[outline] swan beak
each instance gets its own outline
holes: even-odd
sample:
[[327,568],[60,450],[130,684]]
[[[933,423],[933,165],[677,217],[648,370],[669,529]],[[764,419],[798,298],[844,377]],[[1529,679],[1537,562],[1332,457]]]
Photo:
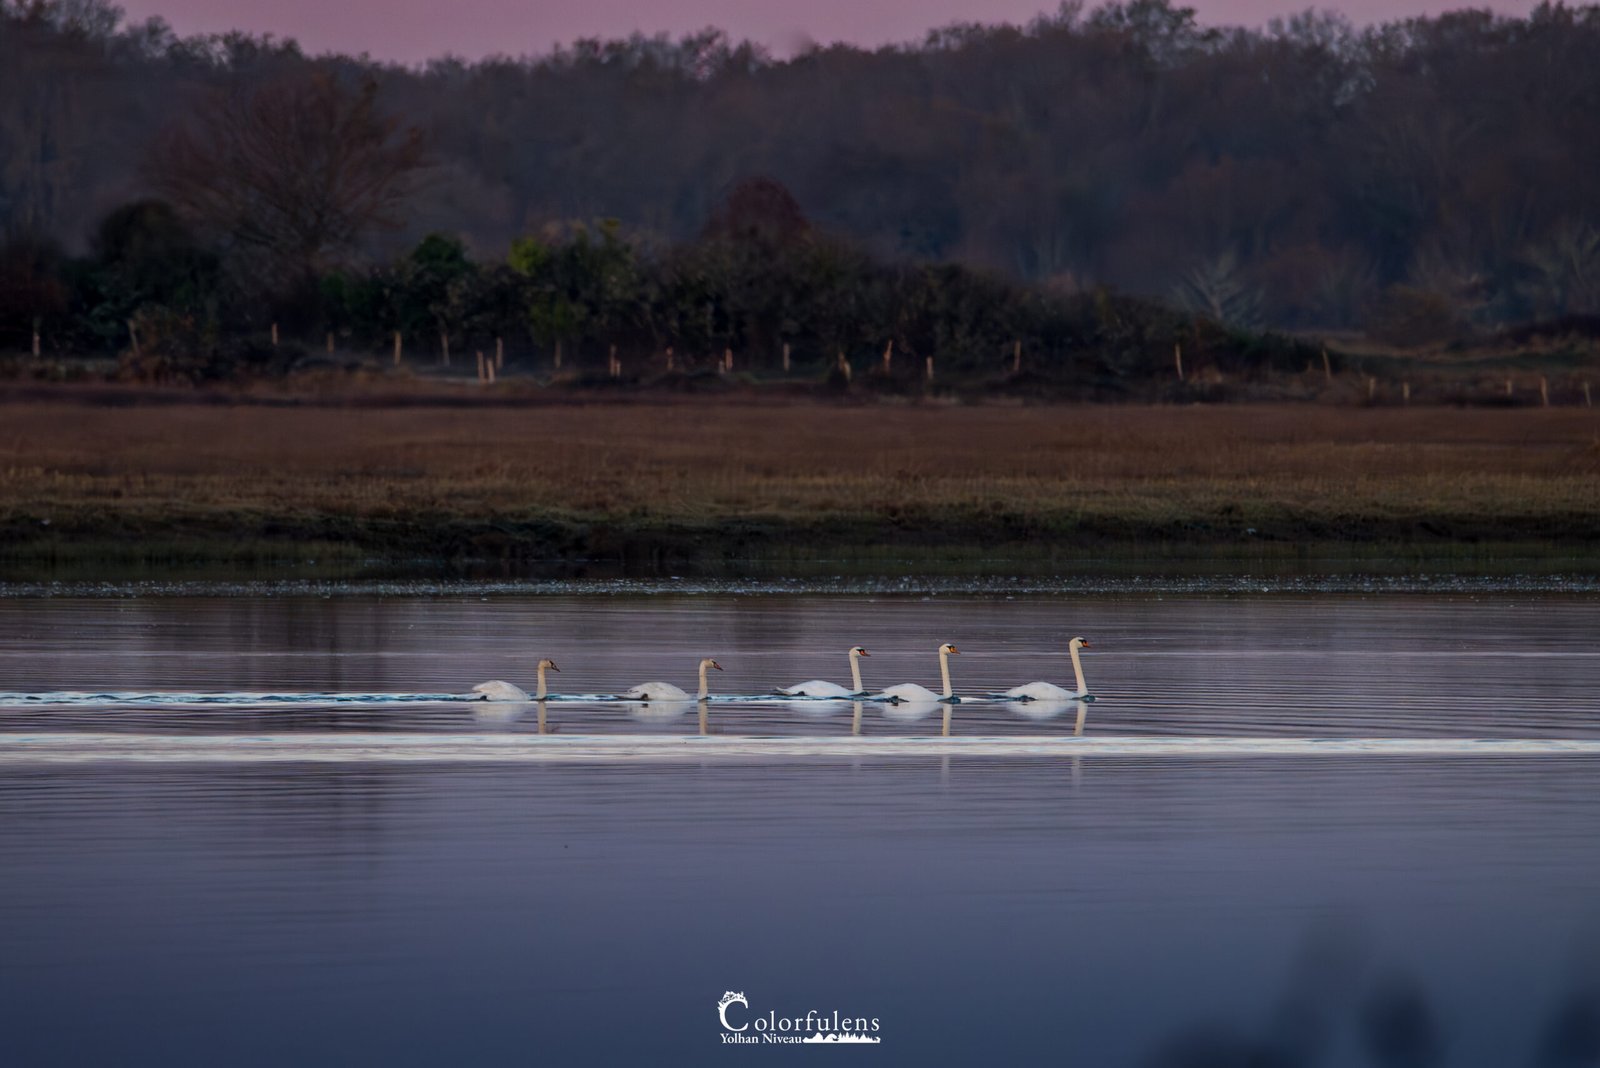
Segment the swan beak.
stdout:
[[1080,642],[1080,648],[1091,648],[1091,643],[1086,639],[1082,639]]
[[864,657],[869,657],[870,653],[864,648],[859,650],[859,656]]
[[959,655],[959,651],[954,645],[950,645],[949,650],[950,654],[955,655]]
[[560,671],[559,667],[552,661],[548,666],[549,670],[559,673]]
[[714,661],[709,666],[719,671],[724,670],[722,666]]

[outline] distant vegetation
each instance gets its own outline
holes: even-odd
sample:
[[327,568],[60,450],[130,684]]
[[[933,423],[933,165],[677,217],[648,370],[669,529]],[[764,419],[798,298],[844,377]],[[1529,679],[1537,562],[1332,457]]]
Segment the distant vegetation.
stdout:
[[[293,42],[235,34],[180,40],[159,20],[131,26],[104,0],[0,0],[0,351],[27,362],[99,356],[127,379],[201,382],[352,358],[391,363],[397,336],[405,365],[473,366],[480,351],[563,374],[666,384],[709,370],[799,371],[844,389],[926,390],[933,375],[1083,396],[1151,396],[1150,382],[1192,397],[1242,379],[1379,369],[1445,396],[1464,386],[1427,386],[1428,369],[1394,364],[1395,347],[1493,344],[1521,354],[1531,336],[1587,338],[1534,347],[1557,391],[1577,396],[1600,326],[1600,10],[1544,3],[1524,18],[1469,11],[1357,30],[1330,14],[1305,14],[1262,30],[1208,29],[1167,0],[1128,0],[1086,12],[1072,3],[1026,27],[947,26],[917,45],[868,51],[835,45],[780,59],[720,35],[580,42],[546,56],[405,68],[344,56],[307,57]],[[1263,330],[1333,335],[1332,353]],[[1501,370],[1471,390],[1500,390]]]

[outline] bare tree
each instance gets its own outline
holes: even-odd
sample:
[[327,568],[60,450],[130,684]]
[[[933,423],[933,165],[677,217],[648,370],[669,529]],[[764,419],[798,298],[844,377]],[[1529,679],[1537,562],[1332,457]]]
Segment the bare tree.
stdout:
[[327,73],[288,76],[253,89],[224,92],[208,100],[188,123],[178,126],[161,139],[147,166],[154,185],[178,210],[223,239],[236,253],[278,285],[289,285],[334,265],[371,230],[399,226],[401,210],[429,159],[419,129],[403,127],[378,109],[376,85],[371,80],[352,90]]
[[1246,280],[1235,250],[1229,249],[1218,256],[1198,262],[1182,276],[1172,293],[1173,300],[1184,309],[1205,315],[1227,325],[1251,329],[1260,326],[1261,293]]

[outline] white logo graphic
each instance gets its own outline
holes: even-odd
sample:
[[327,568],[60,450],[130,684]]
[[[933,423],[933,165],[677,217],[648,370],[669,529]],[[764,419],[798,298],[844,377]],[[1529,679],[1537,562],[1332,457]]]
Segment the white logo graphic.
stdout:
[[737,1003],[749,1008],[749,1003],[743,993],[728,991],[718,1000],[718,1012],[723,1027],[730,1032],[739,1032],[748,1029],[748,1023],[735,1027],[730,1024],[727,1015],[727,1009],[729,1005]]
[[[880,1018],[850,1015],[840,1011],[825,1013],[812,1009],[803,1014],[784,1015],[772,1010],[749,1018],[750,1003],[743,992],[726,991],[717,1002],[719,1020],[724,1031],[721,1037],[724,1044],[880,1044]],[[742,1006],[743,1011],[735,1010],[731,1020],[729,1010],[734,1005]]]

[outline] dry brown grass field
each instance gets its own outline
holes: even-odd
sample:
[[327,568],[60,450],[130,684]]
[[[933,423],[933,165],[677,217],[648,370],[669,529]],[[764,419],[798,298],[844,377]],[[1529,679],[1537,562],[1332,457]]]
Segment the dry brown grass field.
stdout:
[[677,548],[802,547],[805,542],[886,546],[920,544],[1382,541],[1586,543],[1600,535],[1600,419],[1592,410],[1332,409],[1309,407],[880,407],[603,404],[531,408],[380,408],[215,406],[95,407],[54,401],[0,404],[0,532],[13,553],[80,542],[316,540],[435,553],[585,554],[664,537]]

